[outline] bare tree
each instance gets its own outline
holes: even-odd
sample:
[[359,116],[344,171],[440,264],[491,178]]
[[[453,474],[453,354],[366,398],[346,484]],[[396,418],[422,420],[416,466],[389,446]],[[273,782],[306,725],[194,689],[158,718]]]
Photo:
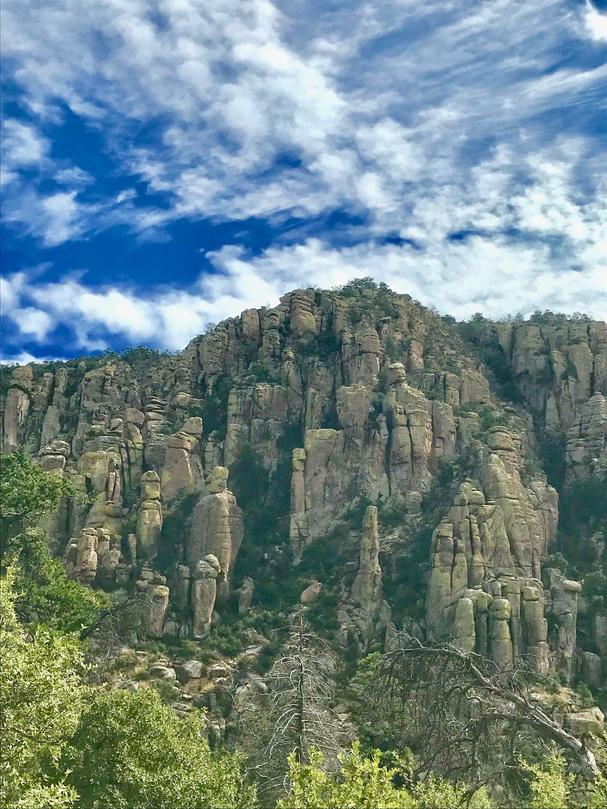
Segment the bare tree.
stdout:
[[137,637],[146,637],[149,626],[148,614],[153,602],[146,593],[136,592],[121,601],[99,612],[94,621],[81,629],[79,635],[81,641],[90,641],[88,654],[92,665],[88,674],[90,680],[94,682],[104,682],[116,659],[117,654],[125,645],[129,646],[133,641],[133,634]]
[[563,728],[550,714],[550,710],[537,693],[537,678],[521,665],[512,669],[505,669],[478,655],[466,653],[451,645],[428,646],[409,636],[404,636],[402,647],[384,656],[374,691],[379,701],[402,714],[399,719],[406,735],[406,741],[415,751],[419,776],[435,769],[474,784],[475,790],[484,783],[503,783],[513,787],[513,777],[520,769],[520,759],[543,745],[556,745],[569,760],[571,768],[585,779],[594,780],[599,772],[594,755],[584,742]]
[[286,777],[289,756],[294,752],[298,761],[307,762],[310,748],[316,747],[324,753],[326,769],[337,769],[337,756],[350,736],[346,723],[338,717],[332,707],[335,699],[335,686],[333,680],[335,661],[328,647],[308,629],[301,615],[297,615],[293,622],[288,640],[284,647],[282,656],[276,660],[265,679],[267,691],[241,719],[244,741],[249,753],[251,770],[258,784],[261,797],[270,799],[286,788]]

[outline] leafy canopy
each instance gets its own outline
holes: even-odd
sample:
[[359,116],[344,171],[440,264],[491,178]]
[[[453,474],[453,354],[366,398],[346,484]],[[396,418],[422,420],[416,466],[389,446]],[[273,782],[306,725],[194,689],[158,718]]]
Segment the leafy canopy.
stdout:
[[255,794],[242,783],[239,757],[231,753],[211,751],[204,733],[204,716],[198,711],[181,720],[171,708],[163,704],[159,695],[154,689],[145,688],[135,692],[121,690],[91,691],[76,731],[60,762],[60,771],[69,773],[68,782],[79,794],[76,806],[80,809],[171,809],[186,806],[190,809],[208,809],[252,806]]
[[110,599],[106,594],[85,587],[68,577],[61,563],[51,555],[46,534],[39,524],[45,515],[55,512],[63,498],[78,498],[82,496],[68,479],[46,471],[32,461],[24,452],[20,451],[10,455],[2,455],[0,466],[0,546],[3,565],[13,564],[16,596],[15,609],[22,619],[56,628],[66,632],[78,631],[94,622],[102,609],[109,607]]
[[2,665],[0,669],[0,702],[2,706],[2,743],[0,747],[0,793],[2,805],[8,808],[42,806],[59,809],[73,805],[76,793],[64,784],[62,778],[52,778],[52,770],[77,725],[82,703],[81,677],[82,655],[76,642],[40,626],[30,636],[16,616],[13,586],[13,569],[0,579],[0,637],[2,648]]
[[24,450],[0,456],[0,550],[3,560],[7,559],[6,555],[23,551],[26,540],[26,529],[36,524],[44,515],[55,511],[63,497],[81,497],[69,479],[57,475],[51,474],[32,462]]
[[[368,757],[362,755],[359,743],[355,741],[350,751],[340,754],[341,770],[334,775],[323,770],[323,754],[316,749],[309,752],[309,763],[301,763],[293,753],[289,760],[290,791],[286,797],[278,801],[278,809],[332,809],[336,807],[347,807],[351,809],[374,809],[379,806],[388,809],[443,809],[463,804],[466,796],[466,789],[448,781],[430,776],[425,780],[405,786],[396,783],[410,780],[410,772],[406,762],[397,760],[396,767],[381,766],[382,753],[377,749]],[[469,806],[475,809],[490,809],[490,804],[485,792],[480,790],[471,800]]]

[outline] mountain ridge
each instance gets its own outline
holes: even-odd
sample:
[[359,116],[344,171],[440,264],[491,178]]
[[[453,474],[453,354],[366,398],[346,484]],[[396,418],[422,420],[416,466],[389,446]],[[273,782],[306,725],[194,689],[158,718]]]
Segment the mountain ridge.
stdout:
[[[137,591],[147,596],[145,612],[122,629],[131,642],[190,639],[201,646],[243,654],[248,647],[271,649],[272,624],[299,604],[346,657],[389,648],[402,629],[422,638],[448,639],[503,666],[525,659],[540,673],[558,675],[565,683],[586,682],[601,700],[607,650],[607,606],[600,592],[588,595],[579,582],[605,573],[605,517],[599,507],[607,466],[607,323],[543,312],[526,319],[494,323],[480,316],[460,324],[364,278],[335,291],[296,290],[282,297],[278,307],[247,310],[193,339],[179,355],[163,355],[139,348],[124,355],[13,369],[9,389],[3,397],[3,451],[27,450],[46,469],[70,478],[91,504],[63,504],[51,527],[54,547],[73,577],[120,600]],[[593,493],[597,508],[576,508],[585,491]]]

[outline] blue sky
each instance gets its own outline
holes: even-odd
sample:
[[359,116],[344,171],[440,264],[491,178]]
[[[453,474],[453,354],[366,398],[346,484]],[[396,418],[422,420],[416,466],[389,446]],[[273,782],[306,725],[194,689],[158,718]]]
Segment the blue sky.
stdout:
[[138,343],[178,350],[210,324],[252,306],[275,305],[281,293],[300,286],[331,287],[367,274],[461,319],[480,311],[491,317],[543,309],[607,316],[607,0],[425,0],[105,0],[3,0],[2,266],[3,360],[62,357]]

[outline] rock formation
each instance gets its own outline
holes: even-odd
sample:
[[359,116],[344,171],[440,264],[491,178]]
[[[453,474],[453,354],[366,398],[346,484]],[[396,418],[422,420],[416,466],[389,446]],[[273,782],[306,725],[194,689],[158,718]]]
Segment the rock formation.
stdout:
[[[543,471],[542,444],[549,441],[564,472],[563,496],[588,481],[600,486],[607,467],[607,324],[550,314],[520,322],[489,324],[478,345],[468,343],[465,329],[426,310],[410,298],[359,281],[340,292],[305,289],[286,294],[274,308],[250,309],[194,339],[178,356],[159,355],[147,364],[108,357],[13,368],[3,399],[3,452],[24,448],[44,469],[72,480],[82,499],[63,503],[45,525],[74,579],[121,594],[144,593],[150,606],[146,622],[154,638],[171,633],[204,639],[235,584],[242,614],[261,598],[268,581],[292,576],[312,610],[328,590],[321,570],[305,568],[308,553],[339,557],[339,630],[345,643],[353,641],[361,651],[395,635],[389,608],[402,612],[402,559],[426,554],[431,568],[427,586],[421,570],[416,597],[426,608],[404,618],[421,636],[448,637],[505,665],[526,657],[540,670],[596,681],[607,657],[607,607],[601,595],[580,598],[578,584],[545,564],[555,546],[559,516],[558,497]],[[245,451],[265,478],[256,503],[241,497],[242,477],[234,474],[235,494],[228,489],[228,473],[240,467]],[[585,540],[599,566],[605,562],[596,525]],[[362,530],[347,516],[363,502],[368,505]],[[239,557],[246,519],[250,547]],[[488,343],[499,357],[499,373],[485,350]]]

